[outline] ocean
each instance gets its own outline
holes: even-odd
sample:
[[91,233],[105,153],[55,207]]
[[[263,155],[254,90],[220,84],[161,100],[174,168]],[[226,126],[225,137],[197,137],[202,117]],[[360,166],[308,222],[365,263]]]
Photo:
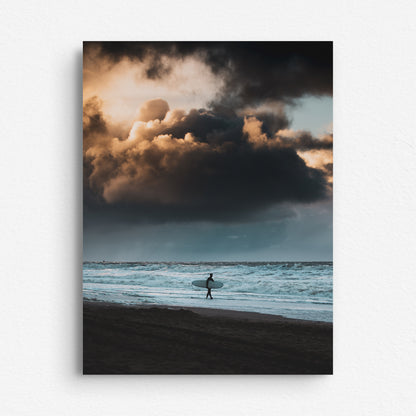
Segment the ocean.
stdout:
[[[255,312],[279,315],[291,318],[332,322],[333,312],[333,262],[198,262],[192,263],[170,262],[84,262],[83,267],[83,296],[85,300],[92,300],[127,304],[168,305],[191,307],[202,307]],[[194,280],[205,279],[213,272],[213,278],[223,283],[223,289],[212,290],[213,300],[205,299],[206,289],[195,287],[190,283]]]

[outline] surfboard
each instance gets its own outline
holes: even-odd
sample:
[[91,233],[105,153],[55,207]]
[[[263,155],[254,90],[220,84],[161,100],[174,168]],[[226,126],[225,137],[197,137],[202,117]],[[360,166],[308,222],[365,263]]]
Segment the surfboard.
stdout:
[[[216,281],[209,281],[208,285],[209,285],[208,287],[212,289],[218,289],[222,287],[223,287],[223,283]],[[206,285],[206,280],[196,280],[192,282],[192,285],[203,288],[207,288]]]

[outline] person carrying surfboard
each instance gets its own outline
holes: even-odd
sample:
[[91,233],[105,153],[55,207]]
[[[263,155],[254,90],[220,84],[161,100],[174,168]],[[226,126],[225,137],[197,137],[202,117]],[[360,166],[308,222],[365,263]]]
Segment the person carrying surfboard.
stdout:
[[211,292],[211,288],[209,286],[209,282],[214,282],[214,279],[212,278],[213,274],[211,272],[210,275],[206,281],[206,285],[207,291],[206,299],[207,299],[209,295],[211,300],[212,299],[213,299]]

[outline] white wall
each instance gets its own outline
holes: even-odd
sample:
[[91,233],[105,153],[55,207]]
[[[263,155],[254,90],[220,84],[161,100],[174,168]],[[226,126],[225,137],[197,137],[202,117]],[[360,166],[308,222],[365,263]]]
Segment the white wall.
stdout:
[[[416,308],[414,300],[416,259],[415,185],[416,181],[415,100],[414,2],[408,1],[299,1],[233,2],[157,1],[150,2],[130,1],[13,1],[2,2],[0,18],[1,69],[0,158],[1,187],[0,214],[1,333],[0,408],[1,415],[210,415],[214,414],[247,415],[251,414],[318,415],[408,415],[416,412],[415,387]],[[81,40],[184,40],[335,40],[335,232],[334,236],[335,288],[335,376],[206,377],[114,376],[81,376],[81,138]]]

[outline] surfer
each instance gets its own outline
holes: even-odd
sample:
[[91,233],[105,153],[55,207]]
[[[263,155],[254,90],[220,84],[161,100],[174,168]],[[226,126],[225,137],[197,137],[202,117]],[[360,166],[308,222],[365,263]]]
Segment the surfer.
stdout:
[[206,281],[206,285],[207,291],[206,300],[210,295],[210,299],[214,299],[213,298],[211,294],[211,288],[209,286],[209,282],[214,282],[214,279],[212,278],[213,274],[211,272],[210,275]]

